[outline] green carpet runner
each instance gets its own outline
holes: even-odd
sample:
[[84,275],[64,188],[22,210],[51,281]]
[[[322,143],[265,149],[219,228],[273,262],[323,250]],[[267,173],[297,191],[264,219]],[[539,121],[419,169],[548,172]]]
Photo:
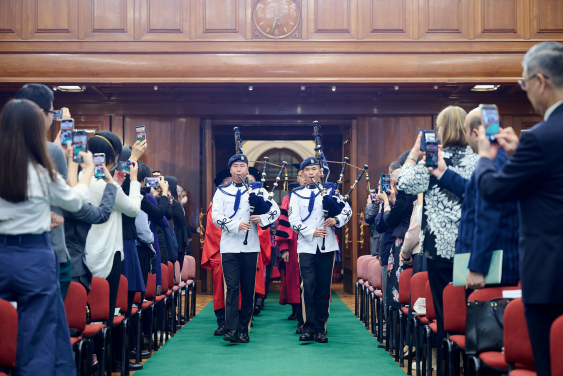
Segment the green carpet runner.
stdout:
[[207,306],[144,364],[144,369],[136,372],[134,376],[163,375],[293,375],[369,375],[402,376],[406,374],[383,349],[378,349],[376,340],[337,295],[333,293],[327,330],[328,344],[298,342],[299,335],[295,334],[296,322],[287,320],[291,310],[290,306],[282,306],[278,304],[279,292],[270,292],[263,311],[253,319],[254,326],[250,333],[250,344],[233,344],[223,341],[222,337],[214,337],[213,333],[217,326],[212,301]]

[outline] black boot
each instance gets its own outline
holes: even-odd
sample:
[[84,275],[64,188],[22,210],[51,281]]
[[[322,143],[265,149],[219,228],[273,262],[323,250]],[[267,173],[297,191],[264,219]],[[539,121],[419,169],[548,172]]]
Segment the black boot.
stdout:
[[299,337],[299,341],[305,341],[307,342],[316,340],[314,334],[310,333],[304,333]]
[[219,326],[214,333],[214,336],[223,336],[225,333],[225,329],[224,324],[223,326]]
[[316,336],[315,341],[319,343],[328,343],[328,340],[324,333],[317,333]]
[[223,337],[224,341],[235,342],[238,340],[238,334],[237,330],[232,330],[232,329],[226,331]]

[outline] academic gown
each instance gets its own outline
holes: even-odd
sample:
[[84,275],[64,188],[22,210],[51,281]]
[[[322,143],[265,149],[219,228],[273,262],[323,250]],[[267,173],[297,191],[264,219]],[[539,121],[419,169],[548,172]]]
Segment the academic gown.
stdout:
[[299,266],[297,254],[297,234],[291,228],[289,224],[288,213],[290,197],[288,194],[283,200],[280,209],[281,214],[278,220],[278,224],[276,232],[276,243],[280,250],[280,254],[286,250],[289,252],[289,260],[287,264],[280,258],[279,264],[282,270],[280,270],[281,284],[279,304],[296,304],[301,303],[300,296],[300,283]]
[[[222,230],[214,225],[212,217],[212,204],[210,203],[207,213],[206,220],[206,225],[201,265],[204,268],[212,271],[213,287],[213,295],[214,311],[225,307],[224,285],[220,251],[220,245]],[[271,255],[270,232],[269,228],[263,230],[258,226],[260,246],[260,257],[258,257],[255,288],[255,293],[265,296],[265,286],[264,269],[270,262]],[[239,309],[241,300],[239,295]]]

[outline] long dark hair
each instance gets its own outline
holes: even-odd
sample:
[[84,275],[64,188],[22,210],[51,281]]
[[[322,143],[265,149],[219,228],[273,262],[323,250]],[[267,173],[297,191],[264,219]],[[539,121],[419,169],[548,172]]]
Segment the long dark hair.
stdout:
[[35,165],[42,165],[47,171],[50,179],[54,181],[56,177],[55,167],[48,153],[46,144],[45,135],[44,117],[38,105],[28,100],[22,99],[15,99],[10,101],[5,105],[0,114],[0,197],[9,202],[17,203],[28,200],[28,165],[30,161]]

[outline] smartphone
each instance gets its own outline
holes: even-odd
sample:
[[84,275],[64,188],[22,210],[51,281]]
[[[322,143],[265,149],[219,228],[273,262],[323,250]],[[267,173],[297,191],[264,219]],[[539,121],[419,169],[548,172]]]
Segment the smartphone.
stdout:
[[136,141],[140,141],[141,142],[146,140],[146,137],[145,126],[143,125],[136,127]]
[[104,170],[103,168],[105,164],[105,154],[103,153],[97,153],[92,157],[94,158],[95,170],[94,177],[98,179],[104,178],[105,176]]
[[438,165],[438,146],[437,142],[433,142],[435,143],[427,143],[426,146],[426,167],[437,167]]
[[381,173],[381,190],[387,194],[390,194],[390,175],[388,174]]
[[157,177],[147,177],[144,179],[144,183],[145,187],[159,187],[159,178]]
[[60,110],[54,110],[52,116],[54,121],[55,120],[61,120],[63,116],[63,111],[62,109]]
[[74,120],[72,119],[65,119],[61,121],[61,145],[66,146],[68,141],[73,142],[72,137],[73,139],[74,124]]
[[134,163],[127,161],[118,161],[117,164],[116,170],[119,171],[125,171],[130,172],[130,166]]
[[487,139],[492,142],[496,142],[495,135],[500,132],[500,120],[497,106],[493,104],[480,104],[479,106],[481,110],[482,116],[482,123],[484,126]]
[[74,152],[73,161],[79,163],[83,162],[83,159],[78,157],[78,153],[82,151],[87,152],[87,143],[88,139],[87,135],[87,131],[83,130],[75,130],[72,135],[72,143],[74,148]]
[[161,172],[159,171],[153,171],[152,174],[153,177],[157,177],[161,176]]

